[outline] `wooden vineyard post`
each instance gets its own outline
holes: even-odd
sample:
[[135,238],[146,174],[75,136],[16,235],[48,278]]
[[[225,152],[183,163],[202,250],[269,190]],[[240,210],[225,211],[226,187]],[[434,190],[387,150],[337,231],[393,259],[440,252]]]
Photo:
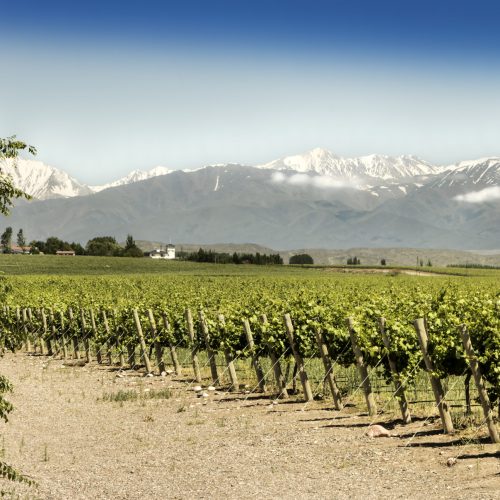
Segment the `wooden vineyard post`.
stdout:
[[335,409],[339,411],[343,409],[342,397],[340,391],[337,386],[333,371],[333,367],[328,350],[326,343],[325,343],[323,335],[320,329],[317,329],[315,333],[316,335],[316,339],[319,350],[323,363],[325,370],[326,375],[325,376],[331,391],[334,402]]
[[362,381],[362,385],[368,409],[369,416],[375,416],[377,412],[376,404],[369,377],[368,370],[364,362],[363,355],[358,343],[357,333],[354,328],[354,324],[352,318],[347,318],[346,322],[348,327],[351,343],[359,373]]
[[84,310],[83,308],[80,308],[81,335],[83,341],[86,359],[86,363],[90,363],[92,359],[91,356],[90,343],[88,334],[87,329],[87,325]]
[[428,352],[428,337],[423,317],[418,319],[414,321],[414,325],[426,368],[428,372],[436,402],[440,415],[444,432],[448,434],[453,433],[454,429],[450,413],[445,399],[445,395],[440,380],[433,375],[433,364]]
[[[16,329],[18,333],[19,335],[21,331],[21,311],[19,306],[16,306]],[[26,339],[23,343],[26,350],[27,350],[26,341]]]
[[[168,345],[171,358],[174,368],[176,374],[179,375],[181,374],[181,366],[178,359],[177,355],[176,348],[169,340]],[[162,316],[164,327],[167,332],[170,332],[170,324],[166,312],[162,312]]]
[[102,364],[102,345],[100,341],[98,341],[98,333],[93,308],[89,308],[91,309],[89,310],[91,323],[92,334],[95,340],[96,352],[96,359],[98,363],[98,364]]
[[385,330],[385,326],[386,322],[385,318],[380,318],[379,323],[379,329],[384,345],[388,352],[388,357],[389,367],[391,371],[393,380],[395,387],[395,396],[397,399],[399,404],[403,422],[407,424],[411,423],[411,417],[406,396],[405,394],[404,387],[400,380],[400,375],[398,371],[395,359],[391,349],[390,339]]
[[284,317],[285,326],[291,348],[297,367],[304,393],[305,400],[308,402],[314,399],[312,391],[308,377],[305,368],[303,360],[296,346],[294,338],[294,330],[293,326],[292,321],[288,312]]
[[68,354],[66,338],[64,327],[65,329],[65,326],[64,315],[62,311],[59,311],[59,318],[61,330],[61,338],[63,353],[63,359],[68,359]]
[[156,322],[152,310],[148,308],[148,316],[154,340],[154,344],[156,359],[160,374],[164,372],[166,368],[163,359],[163,347],[158,339],[158,334]]
[[201,384],[202,380],[199,364],[197,353],[198,351],[198,347],[196,342],[194,329],[192,316],[191,312],[188,307],[185,311],[185,317],[187,330],[190,340],[192,346],[191,353],[192,362],[194,374],[195,381]]
[[30,332],[28,328],[28,325],[27,312],[26,308],[22,308],[22,318],[23,328],[26,344],[26,350],[29,352],[33,351],[32,350],[32,346],[30,336]]
[[[267,351],[269,355],[272,365],[276,384],[279,392],[278,397],[279,398],[287,399],[289,396],[286,387],[286,382],[281,370],[280,362],[278,357],[275,353],[273,347],[269,344],[267,344]],[[261,324],[264,326],[268,324],[267,316],[263,313],[260,317]]]
[[33,319],[34,315],[31,309],[32,308],[28,308],[26,312],[27,312],[27,318],[30,325],[29,329],[31,334],[32,334],[33,346],[33,350],[36,354],[37,350],[37,344],[39,343],[37,337],[37,333],[35,330],[33,323]]
[[49,315],[50,327],[51,337],[54,345],[56,349],[55,355],[59,354],[61,350],[58,348],[57,339],[57,330],[55,322],[55,318],[53,310],[53,308],[49,308]]
[[105,309],[101,310],[101,314],[106,335],[107,355],[108,363],[111,367],[113,365],[112,352],[112,346],[111,333]]
[[484,383],[481,372],[474,349],[473,348],[469,334],[465,325],[461,325],[460,331],[464,348],[474,379],[477,390],[492,443],[500,443],[500,438],[494,419],[488,395]]
[[152,372],[151,366],[144,337],[140,320],[137,309],[133,309],[133,314],[138,335],[140,344],[142,357],[145,365],[147,374],[151,374]]
[[[225,349],[224,354],[229,374],[231,384],[230,391],[238,391],[239,387],[235,366],[229,349]],[[218,319],[221,327],[225,332],[225,319],[223,315],[219,314]]]
[[73,311],[71,307],[68,307],[68,316],[69,320],[70,328],[73,327],[74,329],[72,337],[73,345],[73,355],[74,359],[80,359],[79,346],[78,334],[78,330],[75,326],[74,317]]
[[243,322],[243,326],[244,330],[247,340],[251,355],[252,364],[254,368],[258,382],[259,388],[262,392],[266,392],[266,387],[265,376],[261,366],[259,358],[255,351],[255,346],[252,332],[248,320],[244,318]]
[[119,358],[119,362],[120,368],[124,369],[126,364],[125,359],[123,344],[121,338],[122,334],[118,335],[119,330],[117,324],[117,313],[116,308],[112,310],[113,325],[113,329],[114,333],[117,337],[116,338],[116,346],[118,350]]
[[201,331],[203,336],[208,357],[209,357],[209,363],[210,365],[212,382],[214,386],[219,383],[219,379],[217,370],[216,359],[216,352],[213,351],[210,345],[210,336],[208,327],[205,318],[203,311],[200,309],[198,312],[200,324]]
[[[53,351],[51,339],[49,334],[48,333],[47,320],[45,312],[45,311],[42,307],[41,311],[41,315],[43,332],[43,336],[46,340],[45,341],[47,349],[47,355],[51,356],[53,355]],[[41,354],[45,354],[44,349],[43,349]]]

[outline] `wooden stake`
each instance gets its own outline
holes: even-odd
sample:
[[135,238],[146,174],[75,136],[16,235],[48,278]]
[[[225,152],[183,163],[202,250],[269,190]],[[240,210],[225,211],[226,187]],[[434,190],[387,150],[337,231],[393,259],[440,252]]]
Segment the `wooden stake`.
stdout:
[[64,315],[62,311],[59,311],[59,318],[61,329],[61,337],[63,352],[63,359],[68,359],[68,354],[67,345],[64,327],[65,327]]
[[316,339],[319,350],[323,363],[325,370],[325,378],[328,384],[333,397],[335,409],[340,411],[343,407],[342,399],[340,391],[337,386],[336,381],[334,376],[333,367],[328,350],[327,346],[324,339],[323,334],[319,328],[316,332]]
[[407,424],[411,423],[411,417],[404,389],[399,372],[398,372],[395,358],[391,348],[391,342],[385,330],[386,318],[380,318],[379,323],[379,329],[384,345],[388,352],[388,360],[390,369],[392,374],[392,378],[395,388],[395,396],[397,399],[399,404],[403,422]]
[[152,310],[148,308],[148,316],[154,340],[154,344],[156,359],[160,374],[165,372],[166,368],[163,359],[163,352],[164,348],[158,338],[158,333],[155,319]]
[[[180,376],[182,369],[177,357],[176,348],[169,340],[168,342],[168,346],[171,358],[174,368],[176,374]],[[162,317],[165,329],[168,332],[170,332],[170,324],[166,312],[162,312]]]
[[142,357],[145,365],[147,374],[152,373],[152,370],[147,350],[147,347],[144,338],[141,324],[137,309],[134,309],[133,312],[134,318],[139,339],[140,343]]
[[199,364],[197,353],[198,349],[195,336],[192,316],[191,312],[188,307],[185,311],[185,317],[187,330],[190,340],[192,346],[191,353],[192,363],[193,367],[194,375],[196,382],[201,383],[202,379]]
[[450,434],[454,432],[454,428],[448,406],[445,400],[445,395],[440,380],[433,375],[433,364],[428,352],[428,337],[423,317],[419,319],[415,320],[414,324],[426,368],[428,372],[436,402],[440,415],[444,432]]
[[57,337],[57,330],[55,322],[55,318],[53,310],[53,308],[49,308],[49,317],[50,325],[51,337],[53,341],[55,347],[55,351],[54,355],[58,355],[59,354],[61,350],[58,346]]
[[375,416],[377,413],[377,408],[369,377],[368,370],[364,362],[363,355],[358,343],[358,339],[354,327],[353,318],[347,318],[346,321],[348,328],[352,347],[360,376],[362,381],[362,385],[368,409],[369,416]]
[[215,387],[219,382],[216,361],[216,352],[211,349],[210,343],[210,339],[209,330],[205,318],[203,311],[200,309],[198,313],[200,324],[201,331],[204,338],[207,354],[209,358],[209,362],[211,371],[212,382]]
[[112,352],[112,337],[107,317],[106,312],[103,308],[101,312],[103,323],[106,334],[107,342],[106,340],[107,348],[107,355],[108,363],[111,367],[113,365]]
[[[229,374],[231,384],[230,391],[239,391],[239,385],[236,371],[234,363],[230,352],[227,348],[224,350],[224,354]],[[218,319],[222,330],[225,331],[225,319],[223,315],[219,313]]]
[[22,308],[22,319],[24,335],[26,340],[26,347],[28,352],[32,352],[32,346],[30,336],[30,332],[28,327],[27,312],[26,308]]
[[102,364],[102,344],[98,338],[98,333],[93,308],[89,309],[91,324],[92,333],[94,340],[95,338],[96,358],[98,364]]
[[474,379],[483,411],[484,416],[492,443],[500,443],[500,439],[498,431],[493,418],[493,414],[488,396],[482,376],[481,370],[477,360],[477,357],[473,348],[469,334],[465,325],[462,325],[460,329],[463,344]]
[[73,311],[71,307],[68,307],[68,315],[70,326],[70,328],[73,328],[73,333],[72,337],[73,345],[73,355],[74,359],[80,359],[79,347],[78,334],[78,330],[75,326],[74,321],[74,316]]
[[[279,391],[278,398],[287,399],[289,396],[286,387],[286,382],[285,378],[282,373],[279,358],[275,353],[272,345],[267,344],[267,350],[272,364],[276,385]],[[265,326],[268,324],[267,316],[263,313],[260,317],[261,324]]]
[[81,334],[83,341],[86,359],[86,362],[89,363],[92,361],[90,346],[90,342],[88,337],[86,320],[84,310],[83,308],[80,308],[81,333]]
[[[42,307],[41,312],[41,314],[43,333],[44,338],[46,339],[45,342],[47,349],[47,355],[52,356],[53,354],[52,343],[50,337],[49,333],[48,335],[47,319],[45,313],[45,311]],[[42,354],[46,354],[43,352],[44,350],[42,346]],[[43,338],[42,341],[43,343]]]
[[266,392],[266,387],[265,376],[262,368],[260,362],[259,358],[256,352],[254,343],[253,336],[248,320],[244,318],[243,323],[243,327],[247,340],[251,356],[252,364],[254,368],[258,382],[259,388],[262,392]]
[[285,326],[289,341],[296,364],[303,389],[305,400],[308,402],[314,399],[312,391],[308,377],[305,368],[303,360],[296,346],[294,338],[294,330],[292,321],[288,313],[284,315]]
[[114,308],[112,311],[113,325],[114,334],[116,335],[116,346],[118,350],[119,358],[119,362],[120,368],[124,369],[126,364],[125,359],[124,350],[122,341],[121,336],[118,335],[117,318],[117,312]]

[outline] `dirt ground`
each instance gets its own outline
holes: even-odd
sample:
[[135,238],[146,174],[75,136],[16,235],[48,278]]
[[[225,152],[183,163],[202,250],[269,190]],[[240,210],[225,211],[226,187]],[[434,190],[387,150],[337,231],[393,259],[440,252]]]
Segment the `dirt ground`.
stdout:
[[[500,449],[486,440],[461,445],[461,436],[443,436],[437,422],[420,420],[408,426],[395,425],[390,415],[379,416],[376,421],[392,429],[393,437],[373,439],[363,435],[370,421],[362,407],[350,407],[340,412],[333,411],[329,400],[305,404],[295,399],[272,404],[272,399],[257,394],[210,392],[208,398],[198,398],[189,383],[181,377],[141,377],[139,373],[129,372],[122,376],[107,366],[63,367],[63,361],[22,354],[7,355],[0,360],[1,370],[16,386],[10,399],[16,407],[8,424],[2,424],[2,458],[34,479],[39,487],[31,488],[2,480],[0,485],[6,498],[91,499],[274,498],[387,498],[500,499]],[[171,398],[115,402],[101,400],[104,395],[132,389],[142,393],[167,387],[171,389]],[[447,466],[448,458],[458,458],[455,466]],[[484,438],[485,429],[478,434]]]

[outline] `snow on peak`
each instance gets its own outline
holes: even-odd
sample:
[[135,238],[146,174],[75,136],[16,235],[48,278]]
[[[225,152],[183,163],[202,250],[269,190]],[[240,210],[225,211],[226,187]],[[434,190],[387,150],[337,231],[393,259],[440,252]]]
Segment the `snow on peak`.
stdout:
[[423,175],[436,174],[442,170],[414,156],[403,156],[395,157],[374,154],[366,156],[351,158],[340,157],[325,149],[316,148],[303,154],[285,157],[257,167],[262,168],[284,170],[293,170],[303,173],[315,173],[321,175],[346,178],[362,178],[369,177],[387,180],[392,180]]
[[172,172],[173,170],[163,166],[157,166],[147,171],[139,170],[135,170],[131,172],[126,176],[115,181],[107,184],[95,186],[91,186],[92,192],[99,192],[105,189],[120,186],[137,182],[149,179],[155,177],[159,176],[166,175]]
[[63,171],[35,160],[19,158],[15,159],[5,159],[0,162],[0,167],[2,174],[11,176],[15,186],[37,199],[43,199],[78,196],[91,194],[92,190],[89,187],[73,178]]

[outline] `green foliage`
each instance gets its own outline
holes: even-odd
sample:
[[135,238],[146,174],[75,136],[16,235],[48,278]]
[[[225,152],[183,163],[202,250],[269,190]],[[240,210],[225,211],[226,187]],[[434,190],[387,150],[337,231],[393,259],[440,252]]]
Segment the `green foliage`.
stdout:
[[308,254],[298,254],[291,256],[289,260],[289,264],[314,265],[314,261],[312,257]]
[[114,237],[108,236],[104,236],[102,237],[96,237],[88,241],[86,247],[86,251],[89,255],[96,256],[114,256],[119,255],[122,251],[122,249]]
[[12,240],[13,229],[9,225],[2,234],[0,238],[0,242],[3,248],[4,253],[9,253],[11,252]]

